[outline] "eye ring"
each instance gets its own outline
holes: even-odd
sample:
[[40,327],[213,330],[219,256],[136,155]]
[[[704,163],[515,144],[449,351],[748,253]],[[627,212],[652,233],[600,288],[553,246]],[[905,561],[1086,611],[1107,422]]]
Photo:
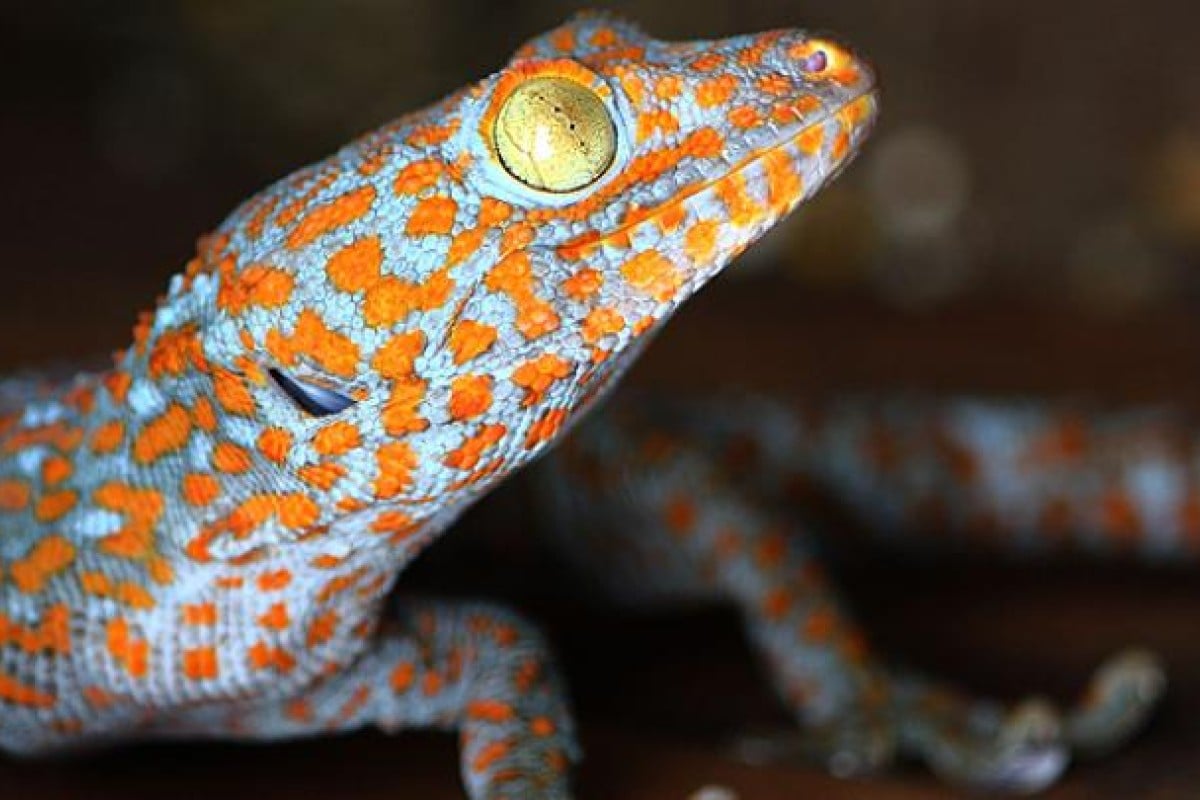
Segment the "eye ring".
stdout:
[[317,384],[299,379],[279,369],[273,367],[266,370],[272,380],[301,410],[315,417],[323,417],[335,415],[354,405],[357,401],[339,392]]
[[593,184],[608,171],[617,154],[617,132],[611,112],[599,95],[590,88],[571,78],[550,75],[529,78],[517,86],[504,98],[495,115],[491,135],[494,149],[502,167],[511,177],[530,188],[551,193],[571,193]]

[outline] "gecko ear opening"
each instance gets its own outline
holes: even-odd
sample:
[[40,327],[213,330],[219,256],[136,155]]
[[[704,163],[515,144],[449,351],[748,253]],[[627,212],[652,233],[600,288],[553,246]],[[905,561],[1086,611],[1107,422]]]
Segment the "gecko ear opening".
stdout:
[[341,412],[355,404],[354,400],[332,389],[296,378],[276,368],[269,368],[268,373],[276,385],[301,409],[310,415],[319,417],[330,416]]

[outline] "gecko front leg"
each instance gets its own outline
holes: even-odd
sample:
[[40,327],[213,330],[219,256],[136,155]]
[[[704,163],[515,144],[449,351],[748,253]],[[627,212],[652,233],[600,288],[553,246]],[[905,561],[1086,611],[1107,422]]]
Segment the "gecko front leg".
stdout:
[[571,797],[567,769],[580,755],[566,698],[543,636],[530,624],[512,612],[492,604],[405,600],[375,635],[365,652],[343,671],[321,680],[296,696],[249,706],[207,706],[183,712],[163,721],[164,733],[264,740],[287,739],[374,726],[389,731],[411,728],[452,729],[460,733],[462,778],[471,800],[566,800]]

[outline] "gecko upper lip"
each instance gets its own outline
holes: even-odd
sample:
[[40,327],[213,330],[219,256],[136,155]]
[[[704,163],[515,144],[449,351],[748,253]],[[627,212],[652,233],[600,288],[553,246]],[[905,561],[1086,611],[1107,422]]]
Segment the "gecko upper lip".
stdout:
[[[745,170],[771,153],[795,143],[806,134],[827,123],[842,111],[867,98],[876,99],[879,95],[874,81],[833,108],[822,107],[823,112],[819,117],[780,137],[777,141],[751,151],[732,164],[719,175],[682,191],[654,207],[635,222],[620,225],[606,232],[599,240],[609,239],[657,217],[668,208],[685,201],[708,190],[732,174]],[[877,103],[873,105],[868,119],[859,128],[870,125],[877,113]],[[830,160],[831,169],[844,159]]]

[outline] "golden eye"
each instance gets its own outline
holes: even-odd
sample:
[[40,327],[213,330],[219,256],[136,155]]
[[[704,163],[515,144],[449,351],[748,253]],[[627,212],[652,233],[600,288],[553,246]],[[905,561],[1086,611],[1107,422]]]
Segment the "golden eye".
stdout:
[[512,91],[497,114],[493,133],[495,148],[503,166],[513,177],[535,189],[553,192],[570,192],[589,185],[602,175],[612,162],[616,151],[616,132],[606,106],[595,93],[578,82],[564,78],[546,77],[530,79]]

